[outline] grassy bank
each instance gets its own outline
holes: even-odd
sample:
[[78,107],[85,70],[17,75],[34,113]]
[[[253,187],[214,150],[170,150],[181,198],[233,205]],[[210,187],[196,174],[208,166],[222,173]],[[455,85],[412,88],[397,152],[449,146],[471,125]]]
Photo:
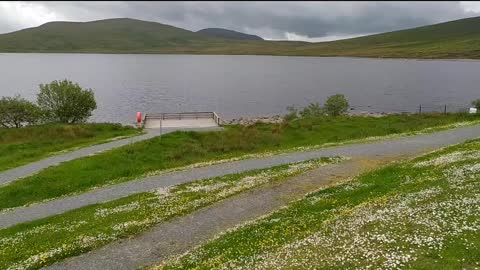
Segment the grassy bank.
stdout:
[[238,174],[234,174],[165,188],[146,193],[138,194],[114,201],[78,209],[56,216],[20,225],[0,231],[0,269],[36,269],[62,259],[92,250],[118,239],[133,235],[143,231],[157,223],[189,213],[195,210],[236,194],[249,190],[264,184],[282,180],[312,169],[341,160],[337,158],[324,158]]
[[480,149],[480,139],[429,154],[411,161],[387,167],[311,194],[287,207],[254,222],[236,228],[178,258],[173,258],[155,269],[304,269],[478,269],[480,265]]
[[48,156],[70,150],[76,148],[95,144],[119,137],[128,136],[139,134],[138,130],[131,127],[125,127],[118,124],[81,124],[75,125],[53,124],[27,127],[18,129],[10,129],[0,128],[0,171],[20,166],[43,158]]
[[178,132],[119,148],[88,157],[66,162],[58,166],[48,168],[35,175],[13,182],[8,185],[0,187],[0,209],[22,206],[31,203],[85,191],[94,187],[122,182],[148,175],[157,174],[164,170],[201,162],[212,162],[216,160],[232,158],[247,154],[255,154],[271,151],[287,150],[297,147],[317,147],[330,143],[335,143],[364,138],[409,132],[465,121],[480,120],[480,115],[455,114],[445,115],[425,115],[392,115],[379,118],[369,117],[351,117],[299,119],[289,123],[279,124],[258,124],[250,127],[232,126],[221,132]]

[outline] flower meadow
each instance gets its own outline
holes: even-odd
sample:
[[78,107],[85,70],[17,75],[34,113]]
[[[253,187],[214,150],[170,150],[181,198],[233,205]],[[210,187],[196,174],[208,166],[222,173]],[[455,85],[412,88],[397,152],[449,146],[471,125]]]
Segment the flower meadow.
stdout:
[[480,269],[480,139],[446,148],[403,163],[395,164],[322,189],[308,195],[304,198],[266,216],[231,229],[186,253],[169,259],[153,269],[349,269]]
[[345,158],[335,157],[317,159],[242,173],[213,178],[162,188],[145,193],[138,194],[110,202],[81,208],[59,215],[15,226],[0,231],[0,269],[37,269],[68,257],[80,254],[105,245],[115,240],[141,232],[154,225],[174,217],[184,215],[202,207],[247,190],[269,183],[282,180],[319,167],[328,164],[340,162]]

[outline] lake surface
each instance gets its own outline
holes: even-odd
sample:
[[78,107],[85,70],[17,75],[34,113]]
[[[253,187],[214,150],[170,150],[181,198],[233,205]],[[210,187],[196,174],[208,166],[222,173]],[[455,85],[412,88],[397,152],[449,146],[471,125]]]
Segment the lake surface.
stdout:
[[136,111],[149,112],[215,111],[222,117],[228,119],[244,116],[253,116],[283,114],[288,105],[304,106],[311,102],[323,103],[328,96],[337,93],[344,93],[356,110],[379,112],[417,111],[419,104],[424,104],[424,110],[441,110],[446,103],[450,111],[468,107],[472,100],[480,97],[480,61],[431,61],[349,58],[247,56],[158,55],[63,54],[62,54],[0,54],[0,96],[10,96],[18,93],[31,100],[35,99],[39,84],[66,78],[79,83],[82,87],[94,89],[98,107],[90,121],[131,123],[135,121]]

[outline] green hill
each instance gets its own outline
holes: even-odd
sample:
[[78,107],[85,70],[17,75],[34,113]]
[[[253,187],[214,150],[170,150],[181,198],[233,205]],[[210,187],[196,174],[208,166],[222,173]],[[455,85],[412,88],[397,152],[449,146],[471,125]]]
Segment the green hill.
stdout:
[[374,57],[400,57],[423,58],[480,58],[480,17],[475,17],[410,29],[379,34],[368,36],[337,41],[311,44],[302,48],[299,53],[307,55],[344,55]]
[[195,45],[191,43],[198,41],[202,42],[211,39],[190,31],[163,24],[130,19],[110,19],[83,23],[79,22],[53,22],[47,23],[38,27],[30,28],[15,32],[0,35],[0,51],[7,52],[14,51],[65,52],[91,52],[143,51],[180,45],[182,46]]
[[197,31],[196,33],[213,37],[217,37],[229,39],[244,40],[264,40],[260,37],[255,35],[247,34],[227,29],[217,28],[208,28]]
[[104,53],[151,53],[226,54],[276,55],[311,56],[347,56],[370,57],[415,58],[480,58],[480,17],[473,17],[444,23],[344,40],[314,43],[285,41],[249,40],[239,40],[226,37],[210,36],[163,24],[132,19],[112,19],[88,22],[52,22],[40,26],[19,31],[0,35],[0,52],[81,52]]

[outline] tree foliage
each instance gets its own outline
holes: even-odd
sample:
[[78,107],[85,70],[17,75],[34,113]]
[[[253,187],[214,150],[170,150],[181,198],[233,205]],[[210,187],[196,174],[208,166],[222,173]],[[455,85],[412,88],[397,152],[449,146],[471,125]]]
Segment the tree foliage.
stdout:
[[288,121],[295,119],[299,116],[304,117],[318,117],[326,115],[332,116],[336,116],[344,114],[348,110],[349,104],[347,98],[342,94],[336,94],[328,98],[323,107],[317,102],[311,103],[306,107],[302,109],[298,109],[293,106],[288,106],[287,109],[288,113],[284,117],[285,120]]
[[293,105],[291,106],[287,106],[286,110],[287,108],[288,113],[283,117],[285,121],[290,121],[296,119],[298,116],[298,109]]
[[90,89],[84,89],[77,84],[67,80],[60,81],[54,81],[49,84],[40,84],[40,91],[37,97],[37,102],[43,113],[43,115],[47,121],[66,123],[74,123],[85,122],[91,115],[92,111],[96,109],[97,107],[93,91]]
[[323,109],[319,103],[310,103],[309,105],[299,112],[302,117],[318,117],[323,115],[324,114],[324,110]]
[[29,125],[38,122],[40,115],[40,111],[38,107],[33,103],[17,95],[13,97],[2,97],[0,100],[0,125],[7,128],[12,127],[19,128],[25,125]]
[[342,94],[335,94],[337,95],[330,96],[325,103],[324,106],[325,111],[328,115],[333,116],[338,116],[344,114],[348,109],[349,105],[348,101],[344,95]]

